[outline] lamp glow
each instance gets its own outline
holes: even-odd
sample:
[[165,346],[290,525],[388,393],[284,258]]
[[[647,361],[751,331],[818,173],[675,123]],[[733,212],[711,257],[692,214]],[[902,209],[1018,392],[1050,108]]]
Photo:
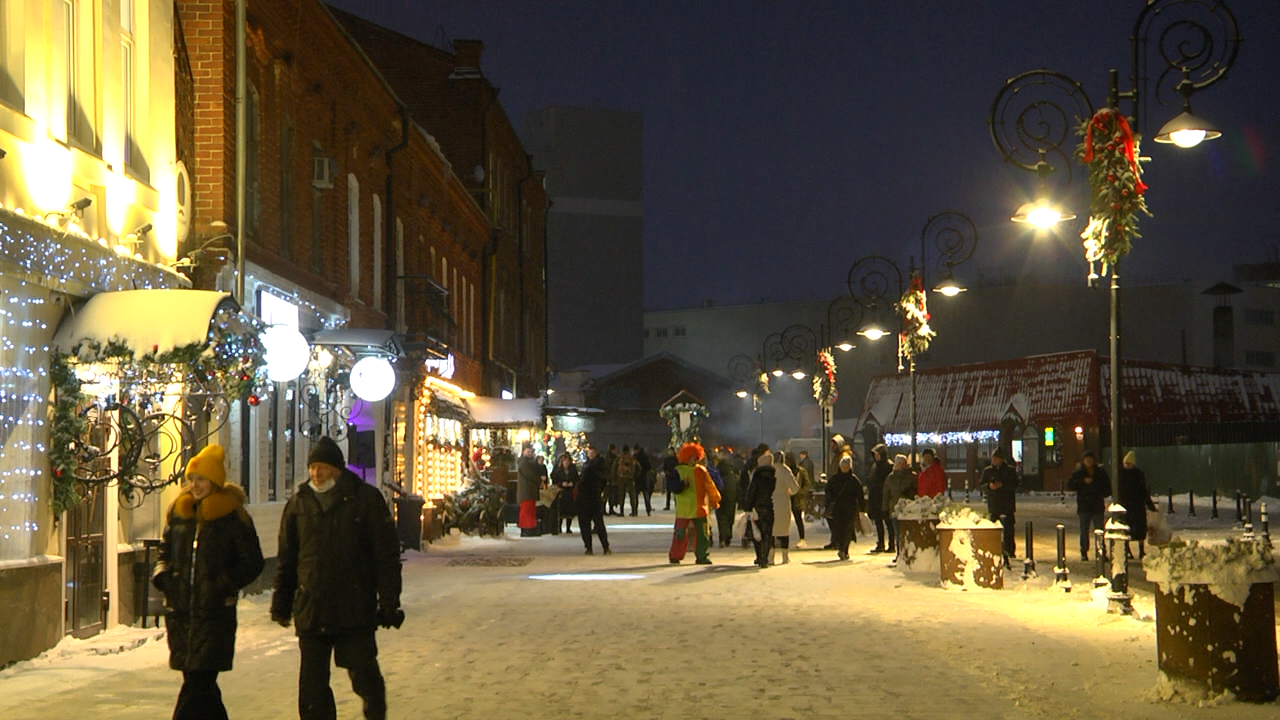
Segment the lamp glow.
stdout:
[[1171,143],[1183,148],[1193,147],[1205,140],[1219,138],[1222,133],[1211,123],[1193,115],[1187,107],[1183,112],[1165,124],[1154,137],[1157,142],[1166,143]]
[[370,356],[359,360],[352,368],[350,374],[350,387],[357,397],[369,402],[375,402],[385,399],[395,387],[395,370],[386,358]]
[[265,351],[267,378],[274,382],[287,382],[296,378],[304,372],[310,359],[310,347],[306,340],[296,328],[286,325],[272,325],[261,334],[261,342]]
[[850,351],[854,346],[850,343],[846,342],[842,342],[836,346],[839,350],[846,352]]
[[878,340],[888,335],[888,332],[876,326],[872,326],[861,331],[858,334],[868,338],[873,341]]
[[807,376],[803,371],[797,370],[790,374],[794,379],[799,380],[803,379]]
[[738,390],[735,394],[737,397],[742,398],[746,398],[749,394],[744,390]]
[[780,368],[772,370],[772,375],[775,377],[781,377],[784,373]]

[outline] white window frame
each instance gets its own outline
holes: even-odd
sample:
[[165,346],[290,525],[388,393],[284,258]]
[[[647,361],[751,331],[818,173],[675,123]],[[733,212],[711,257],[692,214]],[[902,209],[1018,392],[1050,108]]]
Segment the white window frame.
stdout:
[[348,199],[348,242],[349,264],[349,294],[354,299],[358,299],[360,294],[360,225],[359,202],[359,182],[353,173],[347,175]]

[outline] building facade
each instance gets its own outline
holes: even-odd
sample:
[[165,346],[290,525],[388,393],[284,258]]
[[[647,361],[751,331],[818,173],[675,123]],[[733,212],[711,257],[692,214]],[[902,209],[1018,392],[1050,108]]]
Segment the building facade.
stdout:
[[631,363],[646,354],[639,336],[643,328],[643,118],[641,113],[552,106],[525,116],[525,136],[536,165],[545,171],[552,204],[547,219],[547,282],[550,313],[548,319],[551,367],[555,373],[588,365]]

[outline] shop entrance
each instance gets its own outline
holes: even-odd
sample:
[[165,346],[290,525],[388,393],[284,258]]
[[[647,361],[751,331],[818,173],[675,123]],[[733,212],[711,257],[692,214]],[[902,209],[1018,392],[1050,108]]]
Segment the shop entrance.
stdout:
[[111,487],[95,485],[87,488],[84,496],[79,504],[67,513],[66,603],[65,624],[67,633],[79,638],[95,635],[103,630],[106,618],[107,598],[105,585],[104,546],[105,492],[111,491]]

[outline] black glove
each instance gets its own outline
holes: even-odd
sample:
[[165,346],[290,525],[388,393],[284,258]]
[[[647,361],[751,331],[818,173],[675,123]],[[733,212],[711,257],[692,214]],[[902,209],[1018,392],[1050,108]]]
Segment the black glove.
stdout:
[[166,571],[162,571],[152,576],[151,583],[154,588],[163,594],[167,594],[167,588],[169,577],[169,573]]
[[402,626],[405,616],[403,610],[399,608],[379,608],[376,613],[377,623],[380,627],[389,629],[393,627],[398,629]]

